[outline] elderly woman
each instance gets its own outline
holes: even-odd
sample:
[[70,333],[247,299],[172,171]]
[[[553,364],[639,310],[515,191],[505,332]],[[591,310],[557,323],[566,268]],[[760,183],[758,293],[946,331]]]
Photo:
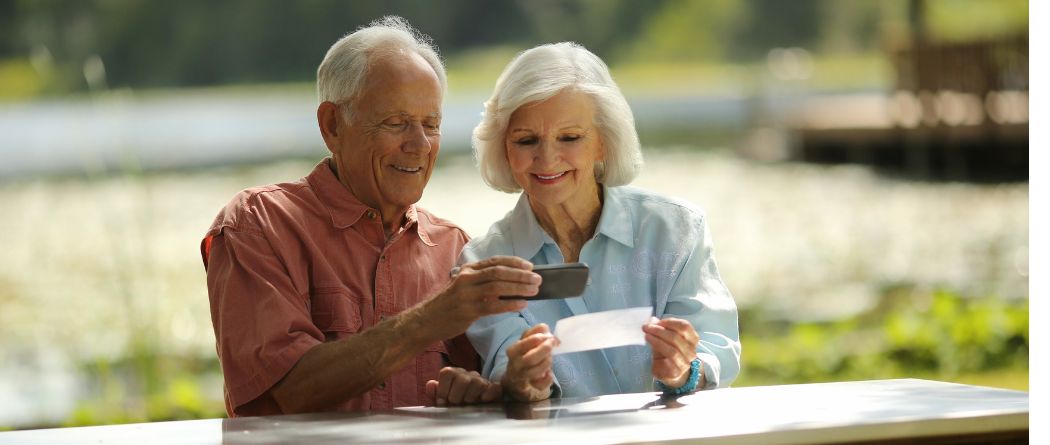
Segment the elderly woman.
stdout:
[[[591,267],[591,278],[581,298],[532,301],[524,311],[483,317],[469,327],[467,335],[484,360],[484,376],[501,383],[506,394],[523,401],[657,390],[675,394],[728,386],[738,374],[740,357],[736,305],[718,273],[703,212],[692,204],[626,185],[635,178],[643,164],[632,113],[605,65],[598,57],[573,42],[534,47],[515,58],[500,76],[472,140],[483,179],[495,189],[511,193],[522,191],[518,204],[484,236],[471,241],[460,256],[461,264],[496,255],[515,255],[540,265],[582,261]],[[581,314],[650,305],[657,317],[642,327],[648,345],[620,347],[552,356],[556,341],[548,327],[563,318]]]

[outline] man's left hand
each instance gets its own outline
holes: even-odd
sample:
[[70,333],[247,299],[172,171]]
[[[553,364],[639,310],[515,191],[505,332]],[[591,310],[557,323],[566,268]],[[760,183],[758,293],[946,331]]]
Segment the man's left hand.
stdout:
[[502,394],[502,386],[498,383],[492,382],[482,377],[475,371],[467,371],[461,368],[453,367],[444,367],[439,371],[438,380],[429,380],[426,385],[426,395],[434,406],[451,406],[493,402],[499,399]]

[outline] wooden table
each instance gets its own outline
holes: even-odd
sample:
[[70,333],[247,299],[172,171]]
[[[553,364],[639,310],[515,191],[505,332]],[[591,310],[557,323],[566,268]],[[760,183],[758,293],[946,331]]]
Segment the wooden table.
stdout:
[[0,444],[74,443],[97,444],[264,444],[274,443],[329,444],[369,443],[374,444],[427,443],[457,444],[582,443],[611,444],[649,442],[753,444],[842,443],[876,442],[881,443],[1028,443],[1029,394],[1024,392],[914,379],[887,380],[737,388],[709,391],[663,401],[657,393],[612,395],[588,399],[564,399],[531,404],[510,403],[458,408],[412,407],[383,412],[311,414],[230,419],[216,419],[22,431],[0,433]]

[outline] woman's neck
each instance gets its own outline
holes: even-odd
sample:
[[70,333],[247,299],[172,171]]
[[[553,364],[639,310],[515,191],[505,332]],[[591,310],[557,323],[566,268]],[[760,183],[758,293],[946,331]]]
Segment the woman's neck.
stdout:
[[588,193],[586,201],[575,203],[563,203],[552,206],[540,206],[530,199],[530,205],[540,225],[556,242],[563,256],[566,263],[577,262],[584,244],[594,235],[601,213],[603,202],[602,190],[600,184],[594,193]]

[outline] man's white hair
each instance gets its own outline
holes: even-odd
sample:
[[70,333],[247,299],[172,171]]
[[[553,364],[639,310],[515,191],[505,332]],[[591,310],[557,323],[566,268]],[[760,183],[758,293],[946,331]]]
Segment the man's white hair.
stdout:
[[604,166],[595,165],[596,181],[609,186],[629,184],[640,172],[643,160],[632,111],[620,90],[613,80],[605,63],[595,55],[580,45],[570,41],[539,46],[522,52],[508,64],[496,83],[494,92],[485,105],[481,121],[473,131],[472,142],[475,158],[484,181],[494,189],[510,193],[518,192],[522,190],[513,177],[505,152],[505,133],[511,116],[520,106],[548,99],[567,89],[574,89],[591,97],[596,107],[595,123],[605,148]]
[[440,81],[443,95],[447,89],[446,73],[437,49],[430,38],[412,27],[405,19],[397,16],[385,16],[343,37],[331,46],[317,70],[317,87],[319,103],[327,101],[342,105],[344,119],[350,120],[351,103],[359,94],[364,84],[371,64],[378,57],[406,51],[410,51],[422,56],[432,68]]

